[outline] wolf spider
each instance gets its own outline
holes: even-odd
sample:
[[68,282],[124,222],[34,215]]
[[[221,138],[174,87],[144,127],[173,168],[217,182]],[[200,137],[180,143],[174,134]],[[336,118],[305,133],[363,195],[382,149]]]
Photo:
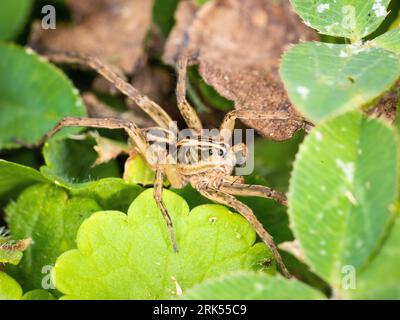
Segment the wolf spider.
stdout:
[[[281,120],[290,118],[287,114],[259,115],[251,111],[230,111],[224,118],[219,131],[224,133],[210,141],[202,137],[202,124],[198,116],[186,99],[186,76],[188,60],[186,56],[182,56],[178,63],[178,78],[176,90],[178,107],[188,127],[193,130],[194,134],[192,138],[177,139],[174,143],[176,148],[189,150],[182,159],[175,162],[171,161],[154,161],[154,157],[158,159],[162,151],[156,148],[149,152],[149,137],[146,133],[149,129],[141,129],[135,123],[118,119],[104,118],[90,118],[68,117],[60,121],[39,143],[43,143],[64,127],[78,126],[85,127],[115,129],[123,129],[128,134],[135,152],[142,156],[155,172],[154,191],[154,198],[167,224],[174,250],[177,251],[176,241],[172,222],[162,198],[163,183],[165,176],[173,188],[181,188],[189,184],[205,197],[215,202],[231,207],[247,219],[263,242],[270,248],[281,271],[287,278],[290,274],[285,266],[271,235],[267,232],[249,207],[235,198],[235,196],[253,196],[273,199],[286,206],[287,200],[284,194],[260,185],[246,185],[241,178],[231,175],[236,165],[236,152],[242,152],[245,156],[247,148],[245,144],[229,146],[228,142],[232,136],[236,119],[276,119]],[[157,125],[158,132],[164,132],[167,136],[167,143],[172,143],[168,137],[175,135],[176,125],[167,113],[158,105],[140,92],[97,58],[75,53],[52,53],[45,56],[50,60],[56,63],[71,63],[91,67],[115,86],[118,90],[136,103]],[[187,161],[192,155],[208,149],[210,152],[209,156],[199,161]],[[151,140],[158,139],[153,136]]]

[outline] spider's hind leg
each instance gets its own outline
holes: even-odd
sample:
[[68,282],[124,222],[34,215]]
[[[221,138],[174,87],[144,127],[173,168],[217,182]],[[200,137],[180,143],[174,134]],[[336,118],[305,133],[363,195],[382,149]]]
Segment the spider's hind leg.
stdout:
[[196,188],[202,195],[211,200],[221,204],[226,205],[234,209],[244,217],[253,227],[258,235],[261,239],[270,249],[275,259],[277,264],[285,277],[291,278],[291,275],[287,269],[284,263],[276,245],[271,235],[266,231],[261,223],[254,214],[252,210],[247,206],[238,200],[230,194],[202,186],[198,186],[198,188]]
[[162,170],[158,169],[156,171],[156,175],[154,183],[154,191],[153,195],[157,205],[161,212],[162,213],[167,225],[174,252],[178,252],[175,234],[173,227],[173,224],[166,207],[163,200],[162,195],[164,179],[164,174]]
[[281,192],[276,191],[271,188],[260,185],[254,185],[242,183],[238,181],[232,181],[234,182],[228,181],[224,182],[221,188],[222,191],[236,196],[249,196],[260,197],[274,200],[287,207],[287,198],[285,194]]

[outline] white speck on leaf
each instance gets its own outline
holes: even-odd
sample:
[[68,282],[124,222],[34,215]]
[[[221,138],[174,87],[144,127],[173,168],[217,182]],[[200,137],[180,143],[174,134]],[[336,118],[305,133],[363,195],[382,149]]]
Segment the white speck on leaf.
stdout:
[[25,52],[29,55],[30,55],[34,54],[34,50],[32,48],[28,47],[26,47]]
[[302,86],[298,86],[296,89],[298,93],[299,93],[303,100],[305,100],[308,96],[310,92],[308,88]]
[[322,13],[330,8],[330,4],[326,3],[327,4],[321,4],[317,7],[317,11],[318,13]]
[[255,286],[255,290],[258,291],[262,291],[264,288],[263,284],[259,283],[256,283]]
[[349,182],[352,182],[354,178],[354,163],[346,163],[339,159],[337,159],[336,162],[337,166],[342,170],[346,178]]
[[386,7],[381,3],[383,1],[381,0],[376,0],[374,4],[373,5],[372,9],[377,17],[382,17],[387,15]]
[[353,193],[349,192],[351,191],[346,191],[344,195],[346,196],[346,197],[350,202],[351,203],[355,206],[359,205],[358,204],[358,203],[355,197],[354,197]]

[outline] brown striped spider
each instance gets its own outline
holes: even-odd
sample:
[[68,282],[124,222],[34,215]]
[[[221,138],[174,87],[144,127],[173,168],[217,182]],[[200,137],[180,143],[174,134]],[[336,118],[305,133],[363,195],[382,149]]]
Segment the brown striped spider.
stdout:
[[[110,68],[96,58],[73,53],[56,53],[46,56],[55,63],[73,63],[91,67],[109,81],[121,92],[131,99],[157,123],[156,131],[163,133],[162,137],[147,134],[149,130],[139,128],[135,123],[118,119],[104,118],[77,118],[67,117],[60,121],[39,143],[42,143],[64,127],[74,126],[125,130],[132,141],[132,147],[134,151],[143,157],[155,172],[154,191],[154,198],[167,223],[174,250],[178,251],[172,222],[162,198],[163,183],[165,176],[173,188],[181,188],[189,184],[204,196],[217,203],[231,207],[247,219],[263,242],[270,248],[279,267],[286,277],[291,277],[271,236],[263,227],[250,208],[235,198],[235,196],[255,196],[273,199],[286,206],[287,200],[284,194],[273,190],[265,186],[244,184],[242,178],[231,175],[236,165],[235,154],[239,152],[246,154],[247,149],[245,144],[229,146],[228,142],[232,136],[236,119],[288,119],[288,115],[258,115],[248,111],[231,111],[225,117],[220,127],[221,134],[211,141],[202,136],[202,124],[198,116],[186,99],[186,80],[187,58],[183,56],[178,63],[177,102],[180,111],[187,125],[194,133],[194,137],[175,140],[169,138],[175,136],[176,124],[162,108],[125,81]],[[150,143],[157,139],[169,145],[173,144],[177,151],[185,150],[178,161],[169,161],[169,155],[161,149],[150,148]],[[193,161],[195,155],[208,150],[208,156]]]

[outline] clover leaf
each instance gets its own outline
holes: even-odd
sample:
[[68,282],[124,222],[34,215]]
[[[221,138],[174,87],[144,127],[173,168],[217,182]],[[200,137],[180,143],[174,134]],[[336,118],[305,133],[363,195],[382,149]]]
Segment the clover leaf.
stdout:
[[400,220],[398,216],[387,238],[379,251],[367,267],[357,274],[356,282],[354,287],[348,285],[348,289],[342,292],[343,298],[362,299],[400,299],[400,289],[399,285],[400,281],[400,271],[399,267],[400,263],[400,250],[399,246],[400,240]]
[[307,299],[323,299],[324,297],[322,293],[296,280],[289,280],[282,277],[274,277],[270,275],[252,272],[237,272],[232,274],[210,279],[190,289],[184,294],[183,299],[202,300],[256,300]]
[[388,13],[387,8],[391,0],[290,0],[296,12],[302,17],[306,24],[316,29],[324,34],[339,37],[343,37],[355,40],[361,39],[375,31],[386,17]]
[[[357,272],[366,267],[372,256],[379,248],[393,220],[398,198],[398,190],[399,172],[398,168],[399,152],[396,131],[384,122],[376,119],[370,119],[358,112],[350,112],[322,123],[314,129],[301,146],[294,165],[289,192],[289,214],[293,231],[303,253],[305,261],[313,271],[330,284],[338,295],[343,290],[342,283],[343,272],[350,266]],[[380,263],[386,265],[387,272],[393,272],[388,279],[399,273],[391,269],[388,259],[380,259]]]
[[393,52],[399,55],[400,53],[400,28],[396,28],[394,29],[389,31],[378,37],[373,40],[372,39],[372,43],[379,47]]
[[255,244],[256,234],[248,222],[242,217],[219,205],[205,205],[199,206],[190,211],[187,204],[181,197],[170,191],[164,190],[163,197],[174,224],[178,247],[178,251],[174,253],[166,224],[153,198],[153,189],[148,189],[135,199],[128,211],[128,215],[115,211],[107,211],[95,213],[81,225],[77,237],[77,249],[67,251],[57,259],[52,275],[57,289],[66,295],[63,299],[164,299],[178,296],[188,288],[208,278],[232,271],[252,269],[265,270],[272,273],[275,269],[270,252],[262,242]]
[[360,108],[373,102],[377,98],[393,87],[400,75],[400,60],[394,53],[378,48],[359,45],[330,44],[307,42],[291,48],[284,56],[280,72],[291,100],[300,111],[309,118],[317,122],[329,117],[348,111]]

